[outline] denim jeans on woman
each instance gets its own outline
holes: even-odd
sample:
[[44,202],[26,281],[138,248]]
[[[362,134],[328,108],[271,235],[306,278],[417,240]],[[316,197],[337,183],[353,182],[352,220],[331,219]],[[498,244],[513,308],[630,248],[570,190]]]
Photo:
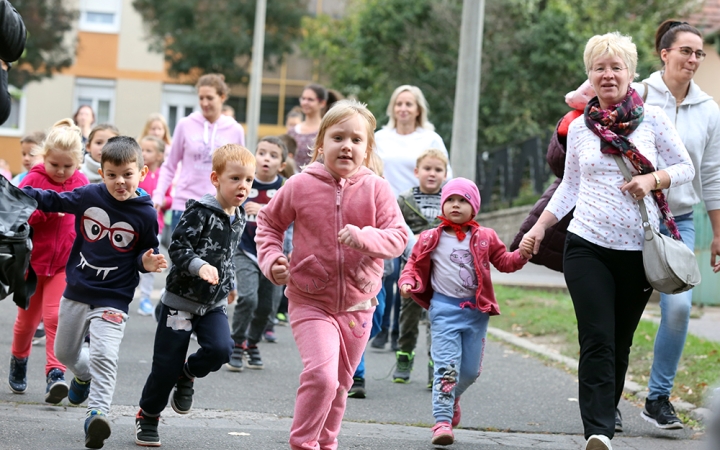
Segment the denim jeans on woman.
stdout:
[[[648,399],[655,400],[660,396],[670,396],[680,359],[687,335],[692,303],[692,290],[677,294],[660,294],[661,320],[654,346],[654,357],[648,386],[649,390]],[[695,234],[692,212],[675,218],[676,223],[683,241],[689,249],[694,250]],[[670,235],[662,222],[659,230],[666,235]]]

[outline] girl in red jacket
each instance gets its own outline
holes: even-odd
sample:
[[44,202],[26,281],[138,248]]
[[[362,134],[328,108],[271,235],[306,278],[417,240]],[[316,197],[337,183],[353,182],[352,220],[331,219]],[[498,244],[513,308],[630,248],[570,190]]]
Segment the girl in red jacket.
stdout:
[[431,352],[434,363],[434,376],[432,402],[436,424],[433,428],[432,444],[447,445],[454,443],[452,427],[459,425],[461,413],[459,404],[460,396],[480,375],[489,316],[500,314],[490,277],[490,262],[501,272],[513,272],[522,268],[530,257],[532,246],[509,253],[494,230],[482,227],[473,219],[480,209],[480,195],[476,184],[466,178],[454,178],[442,188],[441,204],[442,213],[440,226],[421,233],[399,280],[402,297],[411,297],[428,311],[431,324],[432,344]]
[[[15,323],[11,352],[11,362],[9,384],[12,391],[18,394],[24,393],[27,387],[27,362],[30,354],[33,335],[41,319],[44,323],[46,334],[46,373],[47,381],[45,401],[51,404],[58,403],[67,396],[68,388],[64,378],[65,368],[55,357],[54,347],[60,299],[65,288],[65,268],[75,236],[73,216],[66,216],[61,213],[44,213],[36,210],[28,221],[33,229],[33,250],[30,263],[38,278],[36,292],[31,298],[29,308],[25,310],[19,308]],[[64,192],[88,184],[88,178],[77,169],[83,160],[83,147],[79,128],[69,118],[58,122],[52,127],[38,152],[43,158],[43,163],[35,165],[21,182],[20,187],[27,186]]]
[[[295,450],[332,450],[338,447],[337,438],[354,374],[369,338],[383,270],[383,260],[399,256],[404,250],[408,237],[398,204],[387,181],[374,174],[367,166],[374,147],[375,118],[365,106],[355,101],[343,100],[336,103],[322,119],[310,163],[301,174],[291,177],[257,216],[256,242],[260,267],[264,275],[276,285],[287,284],[290,324],[304,367],[300,377],[290,438],[290,447]],[[289,263],[283,253],[283,233],[294,220],[293,257]]]

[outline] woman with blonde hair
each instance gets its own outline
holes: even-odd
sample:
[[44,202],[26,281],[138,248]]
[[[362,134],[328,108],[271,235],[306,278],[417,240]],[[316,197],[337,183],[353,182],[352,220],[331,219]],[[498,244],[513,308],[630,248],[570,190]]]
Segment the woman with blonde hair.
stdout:
[[[536,254],[547,229],[575,208],[573,218],[568,227],[564,256],[564,275],[575,309],[580,347],[578,374],[580,411],[583,423],[587,450],[612,450],[611,441],[615,432],[617,407],[621,397],[634,333],[652,291],[645,275],[642,253],[644,238],[642,222],[638,201],[644,198],[651,226],[657,230],[661,218],[676,240],[680,236],[662,190],[690,182],[696,174],[691,159],[671,121],[660,107],[644,105],[641,96],[630,86],[637,64],[637,50],[630,37],[615,32],[592,37],[585,46],[584,59],[586,72],[597,96],[590,100],[582,116],[571,122],[568,133],[564,177],[535,225],[524,236],[520,247],[531,245]],[[625,164],[634,177],[627,183],[618,164]],[[622,159],[616,162],[615,155]]]

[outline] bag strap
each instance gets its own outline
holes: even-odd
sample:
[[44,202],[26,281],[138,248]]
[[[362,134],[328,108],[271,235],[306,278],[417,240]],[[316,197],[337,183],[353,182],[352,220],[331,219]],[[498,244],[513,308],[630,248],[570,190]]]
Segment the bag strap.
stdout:
[[[652,240],[654,234],[652,229],[651,229],[645,204],[644,199],[637,200],[639,207],[642,220],[642,224],[644,231],[644,236],[645,240]],[[617,154],[613,154],[615,161],[627,182],[632,181],[632,176],[624,161],[622,156]]]

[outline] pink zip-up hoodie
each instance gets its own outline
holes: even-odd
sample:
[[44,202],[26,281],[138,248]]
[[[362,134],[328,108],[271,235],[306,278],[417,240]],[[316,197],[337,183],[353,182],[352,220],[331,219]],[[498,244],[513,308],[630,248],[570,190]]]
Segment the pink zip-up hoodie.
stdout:
[[242,126],[230,117],[222,115],[213,123],[208,122],[201,112],[194,112],[178,122],[174,132],[170,154],[163,164],[155,191],[152,195],[153,203],[163,205],[165,193],[170,186],[177,170],[178,163],[182,162],[179,179],[175,188],[171,209],[175,210],[184,211],[187,200],[192,199],[198,200],[206,194],[215,195],[216,191],[210,180],[210,174],[212,170],[212,154],[217,148],[230,143],[245,145],[244,132]]
[[[398,204],[387,181],[377,176],[363,165],[356,174],[346,179],[335,180],[320,162],[311,163],[301,174],[291,177],[257,216],[256,242],[260,269],[274,283],[271,267],[279,257],[283,256],[283,233],[294,221],[293,251],[290,263],[290,279],[286,291],[287,297],[294,302],[317,306],[330,313],[346,311],[374,297],[380,290],[383,271],[383,260],[397,257],[404,251],[408,236]],[[355,249],[338,242],[338,232],[349,224],[356,240],[361,243],[361,249]]]

